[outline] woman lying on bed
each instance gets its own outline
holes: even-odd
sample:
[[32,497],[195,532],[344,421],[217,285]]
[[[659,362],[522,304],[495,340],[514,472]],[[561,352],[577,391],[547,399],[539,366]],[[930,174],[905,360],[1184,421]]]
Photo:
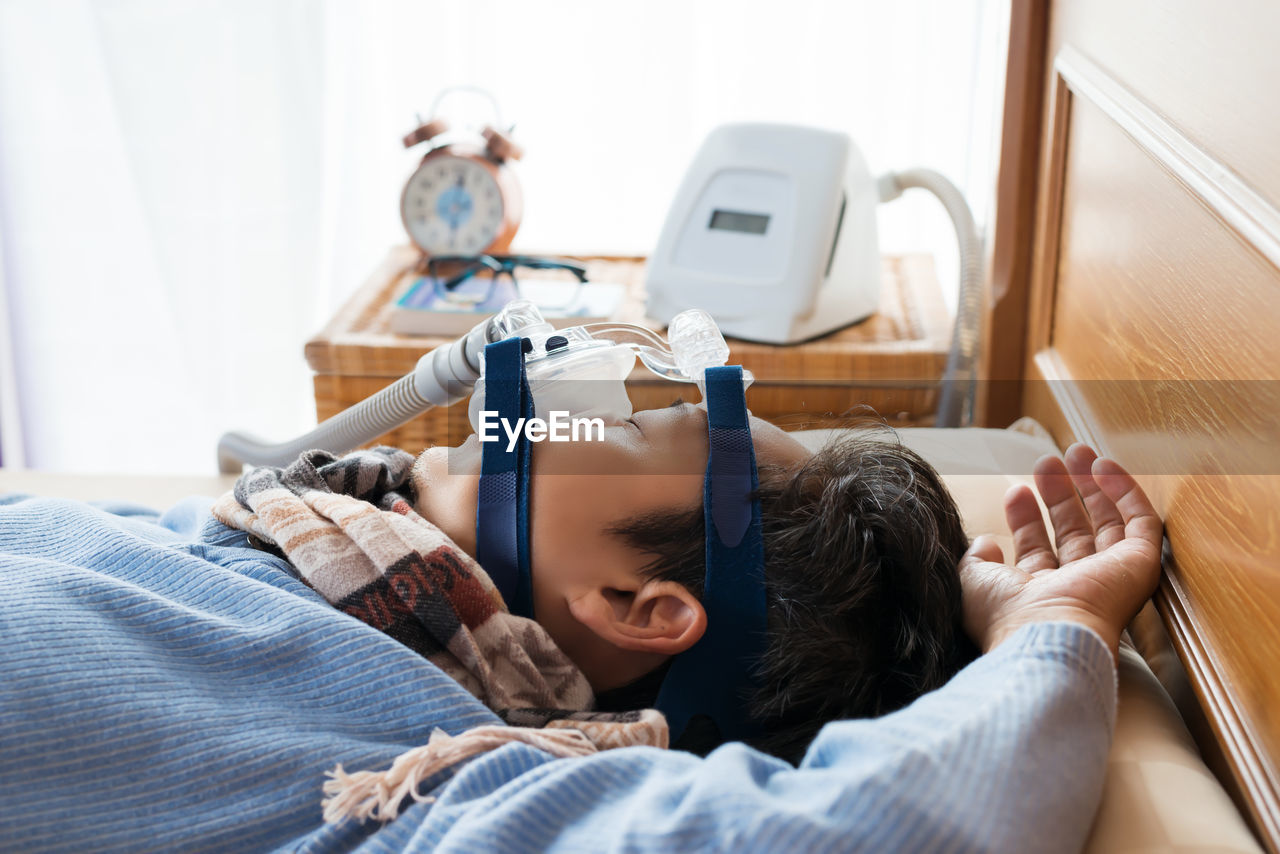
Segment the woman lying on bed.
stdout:
[[[408,470],[398,458],[246,478],[220,515],[283,547],[294,566],[245,545],[245,536],[188,502],[158,520],[134,510],[115,516],[64,501],[13,501],[0,513],[0,616],[7,640],[0,652],[1,838],[20,848],[263,848],[288,844],[345,850],[373,836],[387,847],[510,850],[553,846],[791,850],[823,846],[910,849],[942,836],[960,848],[1079,848],[1099,797],[1114,705],[1113,656],[1121,629],[1156,585],[1161,525],[1140,489],[1119,467],[1078,446],[1036,472],[1058,539],[1056,558],[1029,490],[1011,493],[1007,508],[1018,564],[1006,567],[990,541],[976,541],[960,563],[964,624],[986,654],[942,688],[883,718],[829,724],[802,750],[822,720],[882,713],[941,683],[956,664],[955,560],[963,540],[951,504],[930,469],[905,450],[862,442],[809,459],[780,432],[752,425],[765,494],[771,645],[753,710],[772,724],[765,748],[800,759],[798,768],[737,743],[701,759],[686,752],[604,746],[661,742],[662,721],[635,714],[574,715],[595,693],[645,692],[644,678],[699,636],[705,616],[683,576],[706,450],[705,415],[689,407],[637,416],[638,428],[595,449],[611,459],[552,458],[547,444],[534,455],[535,596],[542,630],[505,615],[466,552],[476,499],[466,451],[428,452],[415,470],[418,517],[397,494]],[[370,790],[380,818],[400,812],[395,821],[322,823],[319,792],[330,769],[384,769],[395,759],[407,777],[336,774],[334,800],[350,815],[367,815]],[[412,565],[438,585],[369,585]],[[388,590],[415,596],[439,588],[425,608],[397,608]],[[621,488],[606,472],[650,473]],[[804,579],[789,590],[778,582],[780,566]],[[334,496],[329,476],[356,497]]]

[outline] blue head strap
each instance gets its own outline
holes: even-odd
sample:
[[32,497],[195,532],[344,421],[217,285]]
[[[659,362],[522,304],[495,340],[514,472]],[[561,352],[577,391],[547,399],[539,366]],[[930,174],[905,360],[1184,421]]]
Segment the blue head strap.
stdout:
[[[482,464],[477,506],[477,560],[493,581],[513,614],[533,618],[528,521],[528,497],[530,478],[530,442],[522,429],[513,448],[509,453],[503,440],[482,443]],[[512,337],[485,347],[485,406],[497,413],[500,423],[515,424],[534,415],[534,408],[525,373],[524,355],[531,346],[527,339]]]
[[754,496],[758,481],[740,365],[708,368],[705,377],[710,449],[704,483],[704,515],[706,535],[705,579],[702,603],[707,616],[707,630],[696,644],[675,658],[660,689],[655,706],[666,715],[673,740],[678,739],[693,715],[710,716],[725,740],[743,739],[757,733],[760,728],[747,715],[747,691],[754,681],[753,669],[765,651],[766,609],[763,543],[760,502]]
[[[702,603],[708,619],[704,635],[695,645],[675,658],[661,686],[655,706],[666,715],[673,740],[678,738],[695,714],[711,717],[725,740],[745,739],[759,731],[747,714],[747,691],[755,678],[752,669],[765,651],[766,612],[763,541],[759,500],[753,497],[758,481],[740,365],[707,368],[705,378],[709,431],[709,456],[704,480],[705,560],[706,570]],[[511,453],[502,441],[484,443],[477,510],[477,557],[515,615],[533,617],[528,526],[530,447],[522,430]],[[533,416],[533,404],[525,376],[524,357],[529,343],[516,337],[485,347],[485,405],[509,423]]]

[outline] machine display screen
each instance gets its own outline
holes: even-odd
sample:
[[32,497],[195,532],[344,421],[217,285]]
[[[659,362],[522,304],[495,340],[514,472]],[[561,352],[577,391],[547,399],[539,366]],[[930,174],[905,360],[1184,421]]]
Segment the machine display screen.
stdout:
[[765,234],[771,217],[767,215],[717,209],[712,211],[709,225],[710,229],[730,231],[753,234]]

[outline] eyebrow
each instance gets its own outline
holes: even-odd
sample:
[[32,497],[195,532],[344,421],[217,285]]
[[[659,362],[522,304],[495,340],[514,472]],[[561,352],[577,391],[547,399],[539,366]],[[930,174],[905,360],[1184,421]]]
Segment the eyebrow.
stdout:
[[674,408],[679,406],[684,405],[685,402],[682,397],[678,397],[668,405],[668,408]]

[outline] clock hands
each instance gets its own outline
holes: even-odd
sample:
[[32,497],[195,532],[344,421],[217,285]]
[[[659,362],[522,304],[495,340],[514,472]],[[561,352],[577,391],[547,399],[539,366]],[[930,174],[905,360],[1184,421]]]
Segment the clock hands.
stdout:
[[426,251],[458,253],[481,251],[493,244],[504,228],[504,209],[506,200],[498,183],[484,168],[457,156],[424,164],[410,181],[402,200],[402,217],[415,242]]
[[459,173],[456,183],[442,192],[438,198],[436,208],[439,215],[449,225],[450,231],[455,234],[458,230],[470,217],[473,207],[473,201],[464,184],[465,176]]

